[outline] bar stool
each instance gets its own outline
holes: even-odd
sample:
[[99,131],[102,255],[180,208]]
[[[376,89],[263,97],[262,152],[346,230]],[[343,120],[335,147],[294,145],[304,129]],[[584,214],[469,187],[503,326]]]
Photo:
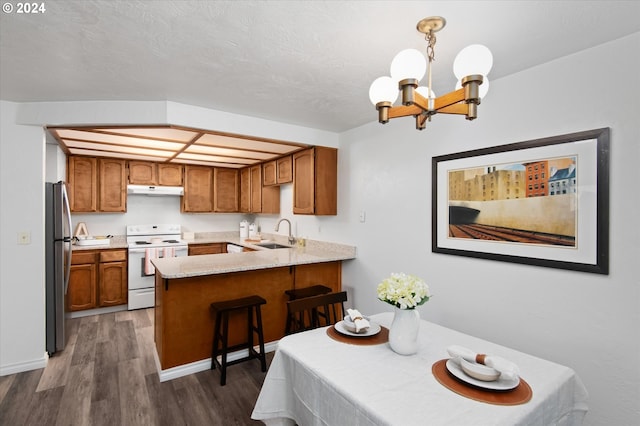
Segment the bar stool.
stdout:
[[[322,285],[314,285],[312,286],[288,290],[285,291],[285,293],[291,301],[303,298],[316,296],[332,292],[332,289],[326,286]],[[292,315],[288,315],[287,322],[285,328],[285,335],[290,334],[293,324],[294,326],[295,319]],[[317,310],[314,310],[314,316],[318,316]]]
[[[221,373],[221,378],[220,383],[223,387],[226,383],[226,368],[228,366],[253,359],[259,359],[261,364],[261,371],[266,372],[266,361],[264,345],[264,339],[260,306],[267,303],[261,296],[253,295],[244,298],[215,302],[211,303],[211,308],[215,315],[215,321],[212,351],[212,357],[211,370],[215,369],[216,364],[220,367]],[[229,330],[229,313],[235,311],[246,310],[247,316],[247,341],[230,347],[228,346]],[[231,361],[227,361],[228,352],[232,352],[241,349],[248,349],[248,356]],[[253,346],[253,334],[257,333],[260,352],[258,353]],[[222,358],[220,363],[217,358],[219,354]],[[255,310],[256,326],[253,320]]]

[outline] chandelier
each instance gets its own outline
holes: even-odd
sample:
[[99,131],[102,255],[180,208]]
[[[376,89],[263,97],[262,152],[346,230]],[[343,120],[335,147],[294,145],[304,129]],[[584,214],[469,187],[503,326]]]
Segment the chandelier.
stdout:
[[[378,112],[378,121],[383,124],[393,118],[415,116],[416,129],[423,130],[432,116],[438,113],[464,115],[468,121],[477,118],[477,107],[488,90],[488,81],[486,77],[492,66],[493,60],[491,52],[487,47],[477,44],[468,46],[459,52],[454,61],[453,67],[454,73],[459,80],[455,90],[437,98],[431,87],[432,76],[431,67],[435,57],[434,50],[436,39],[435,34],[445,26],[446,22],[443,17],[428,17],[418,22],[417,30],[425,35],[428,62],[420,51],[413,49],[402,50],[393,59],[390,69],[390,75],[377,78],[370,86],[369,95]],[[400,92],[402,93],[402,105],[393,106]],[[427,86],[419,86],[420,81],[427,72]]]

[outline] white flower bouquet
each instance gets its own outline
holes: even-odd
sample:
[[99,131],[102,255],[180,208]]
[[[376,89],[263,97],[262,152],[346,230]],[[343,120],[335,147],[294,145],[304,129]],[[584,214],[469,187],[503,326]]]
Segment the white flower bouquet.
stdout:
[[400,309],[414,309],[429,300],[430,294],[427,284],[421,279],[415,276],[402,273],[392,273],[391,276],[382,281],[377,288],[378,299],[382,301],[390,304]]

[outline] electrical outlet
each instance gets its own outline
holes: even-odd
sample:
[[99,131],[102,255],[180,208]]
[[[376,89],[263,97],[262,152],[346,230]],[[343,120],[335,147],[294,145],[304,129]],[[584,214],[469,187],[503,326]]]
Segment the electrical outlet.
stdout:
[[29,244],[30,244],[31,241],[30,236],[30,232],[26,231],[22,231],[24,232],[18,232],[18,236],[17,234],[18,240],[18,244],[24,245]]

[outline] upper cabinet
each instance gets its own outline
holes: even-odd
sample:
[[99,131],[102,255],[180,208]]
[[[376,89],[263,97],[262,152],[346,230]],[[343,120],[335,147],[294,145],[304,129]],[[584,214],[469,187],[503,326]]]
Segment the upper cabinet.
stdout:
[[68,173],[67,180],[69,185],[70,211],[75,212],[126,212],[126,161],[118,159],[98,159],[90,157],[81,157],[71,156],[68,160]]
[[184,186],[184,195],[181,200],[181,211],[191,213],[247,213],[280,214],[280,185],[293,182],[293,214],[337,215],[337,149],[324,147],[314,147],[264,163],[239,169],[118,159],[77,156],[68,156],[67,179],[69,188],[70,208],[72,212],[127,212],[127,185]]
[[129,183],[137,185],[158,185],[157,174],[157,168],[156,163],[151,162],[137,161],[129,161]]
[[98,185],[97,180],[98,176],[97,169],[97,159],[90,157],[80,157],[72,156],[68,158],[67,178],[69,193],[70,210],[73,212],[96,212],[98,208],[98,204],[97,200],[98,194]]
[[240,170],[240,212],[247,213],[254,213],[277,214],[280,210],[280,191],[278,186],[263,186],[262,165],[255,165],[250,167],[245,168]]
[[99,175],[99,189],[98,210],[104,212],[126,212],[126,175],[126,161],[117,159],[98,159]]
[[129,183],[139,185],[183,186],[183,167],[181,164],[165,163],[158,163],[142,161],[129,161]]
[[213,167],[197,166],[186,165],[184,168],[184,194],[181,206],[183,212],[213,212],[213,194],[214,190],[213,181]]
[[214,168],[214,212],[239,212],[239,195],[240,191],[239,186],[239,173],[237,169],[221,168]]
[[292,156],[290,155],[274,160],[270,161],[263,164],[263,186],[270,186],[283,184],[292,182],[293,178],[292,169]]
[[324,147],[315,147],[293,154],[293,214],[337,215],[337,149]]

